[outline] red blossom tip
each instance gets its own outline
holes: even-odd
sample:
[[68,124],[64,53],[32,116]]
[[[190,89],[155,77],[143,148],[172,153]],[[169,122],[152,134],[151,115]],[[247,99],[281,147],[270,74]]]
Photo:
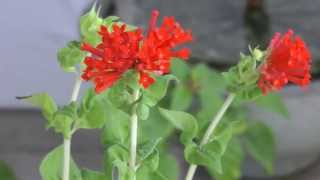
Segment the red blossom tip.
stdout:
[[302,87],[309,85],[311,77],[310,72],[311,56],[308,48],[303,40],[299,36],[295,36],[293,30],[289,29],[287,33],[283,35],[276,33],[273,38],[270,42],[268,49],[268,54],[265,60],[260,69],[260,76],[258,84],[259,87],[262,91],[265,94],[271,91],[278,90],[282,89],[284,86],[290,82]]

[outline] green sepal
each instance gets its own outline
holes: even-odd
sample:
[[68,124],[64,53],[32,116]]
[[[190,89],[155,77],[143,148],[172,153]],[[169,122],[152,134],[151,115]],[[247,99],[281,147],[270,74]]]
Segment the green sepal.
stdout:
[[62,69],[67,72],[77,72],[76,65],[82,63],[86,54],[85,52],[80,49],[81,43],[77,41],[69,41],[65,47],[59,49],[57,55],[58,61]]
[[260,89],[259,89],[257,85],[258,81],[260,75],[258,69],[258,63],[256,59],[256,58],[251,55],[246,56],[242,54],[239,63],[235,66],[229,69],[229,71],[222,73],[223,76],[227,84],[227,88],[229,92],[237,94],[237,97],[242,99],[245,100],[251,100],[256,98],[262,95],[262,93]]
[[198,132],[198,126],[197,121],[192,115],[185,112],[179,111],[168,110],[163,108],[159,108],[159,112],[170,122],[178,129],[182,131],[180,139],[181,141],[184,145],[189,144],[193,141],[193,138],[195,138]]
[[80,17],[80,32],[82,40],[82,42],[85,42],[90,44],[93,46],[95,46],[102,41],[98,33],[99,30],[101,25],[103,24],[103,19],[99,17],[99,14],[96,9],[96,4],[94,4],[90,11],[84,15]]
[[[42,161],[40,165],[40,172],[42,179],[43,180],[61,180],[62,178],[62,169],[64,168],[60,167],[63,165],[63,145],[60,145],[54,149],[49,153],[46,156]],[[81,170],[77,167],[76,163],[71,158],[70,169],[70,180],[82,180],[81,174]]]

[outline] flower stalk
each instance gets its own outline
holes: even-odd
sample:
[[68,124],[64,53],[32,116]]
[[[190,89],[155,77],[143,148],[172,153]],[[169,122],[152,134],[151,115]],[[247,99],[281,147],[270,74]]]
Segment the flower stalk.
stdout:
[[[210,141],[210,138],[214,132],[214,131],[218,125],[226,111],[229,107],[233,101],[236,95],[232,93],[233,94],[229,94],[229,95],[220,109],[214,118],[211,122],[202,139],[199,146],[201,148]],[[192,180],[196,171],[197,167],[198,166],[193,164],[189,167],[185,180]]]
[[[71,147],[71,141],[72,133],[70,133],[68,137],[64,137],[64,144],[63,142],[64,150],[64,154],[63,159],[64,157],[63,164],[63,180],[69,180],[70,178],[70,165]],[[71,97],[70,102],[76,102],[79,95],[79,93],[82,81],[81,76],[78,76],[75,83],[72,93]]]
[[[136,178],[136,163],[137,149],[138,131],[138,123],[137,108],[137,104],[135,103],[132,109],[132,114],[130,119],[131,123],[130,143],[130,158],[129,165],[131,169],[132,169],[134,173],[133,174],[132,180],[135,180]],[[133,101],[136,102],[139,99],[140,92],[138,88],[137,90],[134,91],[133,96]]]

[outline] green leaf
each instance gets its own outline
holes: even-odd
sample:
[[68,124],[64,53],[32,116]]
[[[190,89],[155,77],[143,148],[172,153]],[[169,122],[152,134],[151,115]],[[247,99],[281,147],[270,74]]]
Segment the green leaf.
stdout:
[[104,105],[98,95],[95,95],[94,91],[91,89],[87,91],[82,100],[81,107],[79,114],[81,114],[80,117],[79,122],[80,120],[79,128],[84,128],[88,129],[101,128],[103,127],[107,118],[105,109]]
[[[164,118],[156,108],[150,108],[150,113],[149,117],[147,121],[140,121],[139,128],[139,133],[138,138],[139,136],[139,142],[142,142],[147,141],[151,139],[156,139],[160,137],[160,138],[164,139],[171,135],[174,130],[174,128],[171,123]],[[156,127],[158,128],[153,128]]]
[[176,157],[172,155],[168,152],[160,152],[160,159],[158,171],[166,178],[164,179],[171,180],[177,180],[179,176],[179,166]]
[[191,163],[189,164],[194,164],[208,167],[209,166],[215,169],[217,172],[222,173],[222,171],[221,158],[218,156],[212,156],[212,154],[202,150],[197,146],[194,144],[190,144],[188,145],[187,145],[184,151],[184,155],[187,162]]
[[275,142],[272,131],[269,127],[264,124],[260,122],[257,122],[249,127],[248,131],[245,135],[245,143],[249,153],[264,167],[267,172],[267,173],[272,174],[273,170],[273,163],[275,156]]
[[94,4],[90,11],[84,15],[80,17],[80,34],[81,32],[82,41],[86,42],[94,46],[96,46],[101,40],[101,39],[98,33],[100,27],[103,23],[103,19],[99,17],[99,15],[97,11],[96,10],[96,4]]
[[107,178],[103,173],[99,172],[86,169],[85,169],[81,171],[82,176],[82,180],[106,180]]
[[0,162],[0,179],[3,180],[16,180],[16,179],[15,175],[13,171],[8,165],[1,161]]
[[102,141],[104,145],[119,143],[122,144],[128,144],[129,136],[130,128],[129,130],[130,120],[130,116],[126,113],[121,110],[114,107],[110,103],[106,101],[104,106],[106,110],[107,116],[106,114],[107,119],[105,123],[105,126],[103,130],[102,137]]
[[65,138],[69,138],[71,134],[70,133],[72,129],[73,122],[77,119],[77,107],[76,103],[72,103],[68,105],[61,108],[57,111],[55,112],[53,116],[53,120],[49,122],[48,127],[50,127],[54,128],[55,132],[63,134]]
[[182,131],[181,138],[181,142],[186,145],[187,144],[191,143],[194,137],[196,137],[196,136],[198,132],[198,127],[197,120],[190,114],[180,111],[176,111],[168,110],[163,108],[159,108],[160,113],[178,129]]
[[215,70],[211,69],[207,66],[204,64],[198,64],[200,65],[196,65],[192,70],[192,80],[196,87],[200,88],[209,88],[214,92],[220,92],[225,89],[225,83],[222,76],[217,72]]
[[140,145],[139,146],[138,150],[139,156],[142,162],[144,160],[149,156],[155,151],[158,144],[160,143],[161,139],[162,138],[159,138],[155,140],[151,140]]
[[81,51],[80,46],[81,43],[77,41],[71,41],[64,47],[59,49],[57,55],[60,66],[64,71],[69,72],[76,72],[76,65],[81,63],[83,61],[86,54],[85,52]]
[[42,111],[43,116],[49,121],[51,121],[53,115],[57,110],[58,109],[56,104],[52,97],[51,97],[46,93],[38,93],[40,94],[35,94],[30,96],[24,97],[18,97],[18,99],[21,99],[31,104],[36,107],[40,108]]
[[140,120],[144,120],[148,119],[149,115],[150,108],[145,104],[144,105],[141,101],[140,103],[138,103],[137,107],[137,111],[138,119]]
[[191,70],[190,69],[189,65],[183,60],[175,58],[171,62],[171,73],[177,77],[180,81],[187,82],[189,79],[189,75]]
[[170,109],[177,110],[182,110],[180,111],[186,110],[189,108],[192,102],[193,96],[191,91],[185,86],[181,84],[179,84],[174,88],[172,92],[172,96],[171,100]]
[[275,93],[269,93],[268,95],[264,96],[262,96],[256,99],[255,102],[258,106],[266,109],[276,113],[283,116],[284,118],[289,119],[289,113],[287,108],[282,99],[280,95]]
[[157,104],[166,94],[169,84],[171,80],[176,80],[176,77],[172,75],[167,75],[163,76],[154,77],[156,78],[156,82],[146,89],[143,90],[142,102],[151,107]]
[[219,173],[211,166],[206,167],[209,172],[209,174],[213,177],[218,180],[238,180],[241,176],[241,168],[242,162],[244,158],[244,153],[242,149],[241,144],[238,140],[232,140],[229,144],[221,160],[223,173]]
[[128,150],[124,147],[120,145],[116,144],[117,145],[113,145],[105,151],[104,164],[106,175],[108,179],[112,179],[112,173],[115,167],[117,169],[119,174],[119,178],[122,180],[127,180],[133,172],[128,166],[127,163],[129,159],[129,154]]
[[[40,168],[40,173],[43,180],[61,180],[62,178],[62,174],[63,154],[63,145],[62,145],[60,146],[59,146],[53,150],[45,157],[41,163]],[[70,169],[70,180],[82,180],[81,173],[81,172],[73,160],[71,160]]]

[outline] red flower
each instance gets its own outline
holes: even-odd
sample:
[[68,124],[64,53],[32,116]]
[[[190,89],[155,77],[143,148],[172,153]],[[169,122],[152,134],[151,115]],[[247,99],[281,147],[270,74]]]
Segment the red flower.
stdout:
[[143,38],[141,29],[128,32],[125,31],[126,27],[125,25],[113,25],[113,32],[109,32],[107,28],[102,26],[100,32],[103,41],[95,48],[85,43],[83,44],[82,49],[91,53],[91,55],[86,58],[84,62],[87,66],[82,77],[85,80],[92,80],[95,85],[95,89],[97,93],[101,92],[114,84],[121,76],[125,72],[130,69],[138,70],[140,77],[139,83],[145,88],[149,87],[156,80],[148,73],[155,73],[158,75],[169,73],[170,67],[170,62],[173,57],[178,57],[186,60],[190,54],[188,49],[173,50],[179,45],[192,40],[192,36],[190,31],[186,31],[175,21],[173,17],[164,17],[163,23],[160,27],[156,27],[157,19],[159,15],[159,11],[153,11],[149,26],[148,32],[145,38]]
[[96,92],[99,93],[111,86],[120,78],[122,74],[126,72],[128,69],[132,68],[138,56],[139,44],[142,38],[142,31],[138,29],[134,31],[126,32],[126,25],[113,25],[113,30],[111,33],[105,26],[101,26],[100,34],[102,38],[102,42],[95,48],[85,43],[82,45],[82,49],[86,51],[91,53],[91,55],[85,58],[84,62],[87,66],[82,76],[83,80],[92,80],[94,83]]
[[310,53],[303,40],[299,36],[295,36],[293,30],[289,30],[283,37],[280,33],[276,33],[274,37],[271,41],[268,50],[268,54],[266,58],[266,62],[261,66],[260,72],[261,74],[259,80],[258,85],[264,94],[271,91],[275,90],[279,90],[283,88],[289,81],[300,86],[305,86],[309,84],[311,79],[310,70],[311,58]]
[[160,27],[156,27],[156,23],[159,15],[158,11],[154,10],[149,24],[148,34],[143,40],[139,53],[139,57],[137,66],[137,70],[141,72],[140,83],[146,88],[154,82],[153,78],[147,74],[150,72],[160,75],[169,73],[170,69],[170,62],[174,56],[179,58],[187,59],[190,53],[188,49],[184,48],[180,50],[174,50],[177,46],[192,40],[192,36],[191,31],[186,31],[181,27],[179,23],[175,21],[174,17],[164,17],[163,22]]

